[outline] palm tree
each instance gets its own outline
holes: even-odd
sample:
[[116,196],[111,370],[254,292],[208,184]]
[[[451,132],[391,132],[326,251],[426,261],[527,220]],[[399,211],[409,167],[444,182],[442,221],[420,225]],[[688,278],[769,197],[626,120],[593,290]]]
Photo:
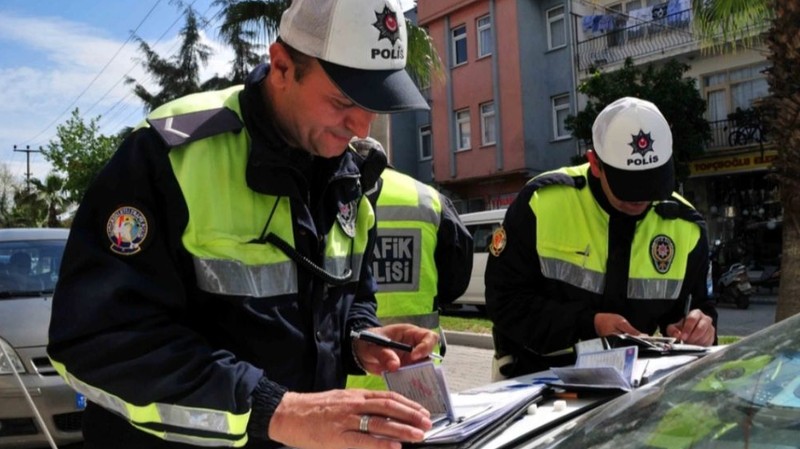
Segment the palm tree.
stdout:
[[[291,2],[291,0],[216,0],[212,5],[221,7],[221,13],[224,17],[223,23],[220,27],[220,34],[235,50],[241,42],[250,42],[265,47],[277,37],[281,15]],[[427,32],[406,20],[408,35],[409,46],[407,58],[407,70],[417,80],[428,80],[441,74],[442,70],[442,64],[431,39]]]
[[47,207],[47,212],[46,227],[62,227],[59,217],[65,211],[69,201],[66,199],[64,190],[65,184],[65,180],[57,175],[50,174],[45,177],[44,181],[35,178],[31,179],[31,184],[36,188],[35,193],[38,197]]
[[777,142],[778,156],[774,164],[775,176],[781,187],[781,199],[784,217],[783,222],[781,272],[776,322],[800,312],[800,197],[797,193],[800,189],[800,42],[797,38],[800,34],[800,2],[781,0],[712,0],[714,1],[695,1],[695,21],[706,42],[718,47],[720,40],[714,40],[713,36],[721,36],[721,42],[739,41],[746,45],[754,39],[762,37],[754,35],[752,25],[772,20],[764,38],[770,49],[768,60],[772,63],[767,75],[771,94],[764,103],[772,140]]
[[40,227],[44,226],[47,220],[47,205],[40,197],[37,193],[24,187],[19,187],[14,193],[13,201],[14,205],[11,211],[7,225],[9,227],[15,228],[24,227]]

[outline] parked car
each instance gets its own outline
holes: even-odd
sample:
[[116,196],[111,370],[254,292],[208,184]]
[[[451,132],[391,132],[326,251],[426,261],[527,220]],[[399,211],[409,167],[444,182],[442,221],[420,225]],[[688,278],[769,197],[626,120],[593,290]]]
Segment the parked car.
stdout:
[[494,230],[501,226],[507,209],[498,209],[462,214],[460,217],[473,238],[474,246],[474,251],[472,273],[466,292],[452,304],[457,306],[470,305],[476,306],[480,311],[485,311],[485,296],[484,275],[491,241]]
[[562,449],[596,449],[661,448],[665,449],[742,448],[788,449],[800,447],[800,315],[795,315],[686,366],[656,382],[625,394],[560,426],[550,433],[539,435],[531,431],[531,438],[508,447]]
[[85,400],[66,384],[51,365],[46,350],[53,293],[68,233],[68,229],[0,229],[0,346],[0,448],[46,447],[48,440],[26,396],[26,391],[38,410],[47,430],[58,445],[82,441],[81,418]]

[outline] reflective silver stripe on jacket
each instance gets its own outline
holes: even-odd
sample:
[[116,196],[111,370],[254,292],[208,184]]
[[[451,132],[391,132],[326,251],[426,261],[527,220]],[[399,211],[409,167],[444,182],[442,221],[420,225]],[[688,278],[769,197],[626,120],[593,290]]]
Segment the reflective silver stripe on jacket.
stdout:
[[388,206],[380,205],[378,213],[380,221],[417,221],[430,223],[438,227],[440,220],[440,214],[436,213],[433,209],[414,206]]
[[435,211],[433,206],[434,202],[432,192],[424,184],[414,183],[418,196],[418,206],[398,205],[384,205],[379,203],[378,207],[380,216],[378,220],[399,221],[403,221],[410,220],[430,223],[438,228],[440,224],[441,218],[440,214]]
[[561,260],[553,258],[548,258],[540,256],[540,263],[542,272],[545,277],[551,279],[559,280],[576,287],[596,294],[602,294],[604,290],[604,285],[605,277],[604,273],[595,272]]
[[679,297],[683,282],[683,279],[675,280],[635,279],[628,279],[628,297],[632,299],[666,299],[675,300]]
[[424,328],[433,330],[439,328],[439,316],[438,312],[432,312],[427,314],[384,317],[378,318],[382,325],[404,323],[413,324]]
[[[195,429],[229,435],[231,431],[228,420],[228,413],[224,412],[159,403],[143,406],[128,405],[118,397],[91,386],[79,380],[67,373],[65,377],[68,383],[77,391],[85,395],[87,399],[119,415],[138,427],[150,430],[144,423],[151,424],[166,425],[190,429]],[[191,441],[197,444],[202,440],[211,441],[204,446],[219,445],[233,446],[235,441],[224,439],[199,438],[180,434],[166,433],[163,438],[172,441]],[[154,420],[152,415],[153,410],[157,411],[158,421]]]
[[292,260],[267,265],[247,266],[239,261],[215,259],[202,259],[195,257],[194,263],[198,286],[201,290],[215,294],[235,296],[268,297],[297,293],[297,268]]
[[[543,275],[547,278],[561,281],[581,289],[597,294],[602,294],[604,290],[605,274],[587,270],[579,266],[557,259],[540,257],[540,262]],[[678,299],[684,280],[635,279],[628,279],[627,296],[632,299],[669,299],[673,300]]]

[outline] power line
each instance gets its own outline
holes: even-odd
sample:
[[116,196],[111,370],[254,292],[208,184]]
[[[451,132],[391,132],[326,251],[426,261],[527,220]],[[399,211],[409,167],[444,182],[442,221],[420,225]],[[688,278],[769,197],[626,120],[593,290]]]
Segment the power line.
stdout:
[[[132,116],[135,110],[127,114],[122,120],[112,121],[112,117],[119,114],[120,109],[117,109],[112,116],[110,112],[119,106],[134,93],[131,91],[121,98],[109,108],[101,114],[101,120],[105,121],[105,127],[111,127],[110,123],[115,123],[118,127],[127,122],[127,119]],[[152,47],[156,46],[177,23],[185,16],[187,11],[195,4],[197,0],[193,0],[189,5],[158,38],[153,44],[148,44]],[[223,10],[216,14],[209,21],[203,17],[211,10],[212,5],[209,5],[200,17],[204,18],[200,22],[204,24],[200,28],[205,29],[221,16]],[[176,41],[170,49],[166,53],[168,58],[175,55],[176,49],[182,42]],[[115,85],[124,80],[127,76],[139,63],[135,63]],[[144,83],[154,80],[153,74],[147,74]]]
[[131,41],[132,37],[135,33],[150,16],[161,0],[156,0],[155,4],[154,4],[130,35],[123,43],[92,80],[70,104],[43,129],[33,137],[27,140],[26,142],[31,142],[43,134],[49,129],[68,112],[69,112],[78,101],[93,85],[109,66],[127,44]]

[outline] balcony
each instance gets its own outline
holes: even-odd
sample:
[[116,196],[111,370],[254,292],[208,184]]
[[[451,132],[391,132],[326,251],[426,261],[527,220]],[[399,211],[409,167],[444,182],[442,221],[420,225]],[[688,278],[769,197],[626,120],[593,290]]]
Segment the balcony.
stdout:
[[[683,47],[683,52],[700,48],[700,39],[694,33],[692,10],[688,9],[673,12],[673,6],[678,0],[672,0],[666,4],[630,11],[628,15],[614,14],[587,16],[577,18],[579,26],[587,38],[577,43],[578,66],[580,71],[587,72],[593,68],[599,68],[621,62],[630,57],[634,59],[654,55],[676,54]],[[737,33],[738,37],[759,35],[769,28],[770,24],[767,20],[747,25]],[[718,43],[727,41],[731,37],[724,37],[721,32],[710,40]]]
[[713,152],[727,150],[735,150],[753,147],[759,147],[763,148],[768,142],[767,129],[759,111],[757,108],[750,108],[745,110],[737,109],[737,111],[729,115],[728,119],[709,122],[712,134],[712,138],[707,147],[707,152]]
[[660,16],[659,20],[644,20],[642,15],[632,11],[630,16],[617,15],[589,16],[583,17],[581,25],[585,35],[593,36],[577,43],[577,50],[579,71],[585,71],[621,62],[628,58],[635,58],[653,54],[662,54],[671,49],[682,47],[697,41],[692,32],[692,12],[690,8],[667,15],[665,7],[661,13],[648,9],[651,18]]

